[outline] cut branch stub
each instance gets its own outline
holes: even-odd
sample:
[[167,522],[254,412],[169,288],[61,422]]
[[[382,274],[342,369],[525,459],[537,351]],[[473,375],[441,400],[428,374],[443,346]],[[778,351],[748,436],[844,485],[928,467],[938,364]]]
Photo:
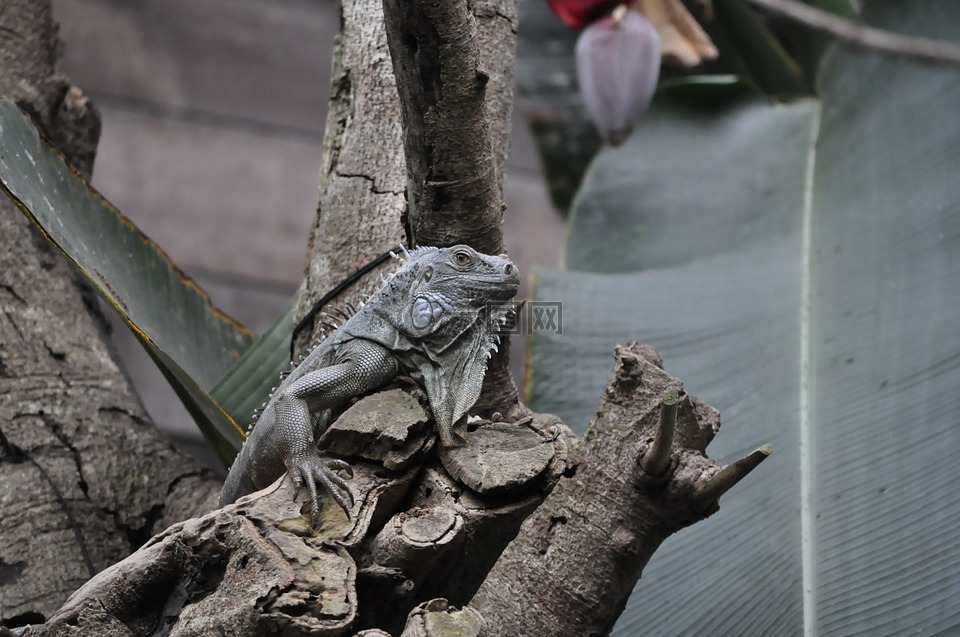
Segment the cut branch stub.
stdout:
[[501,496],[512,495],[530,488],[531,483],[546,469],[554,456],[554,448],[543,435],[531,428],[532,416],[514,424],[502,423],[483,423],[470,433],[464,446],[440,449],[439,456],[444,467],[452,477],[461,482],[477,493],[489,496]]
[[654,440],[650,446],[641,457],[640,465],[644,472],[654,478],[663,476],[668,470],[675,431],[678,407],[681,395],[680,391],[668,390],[663,393],[661,401],[659,423]]
[[723,468],[697,488],[695,496],[700,509],[708,509],[717,502],[722,495],[728,491],[747,475],[773,452],[772,445],[766,444],[746,456]]
[[319,441],[320,447],[332,453],[344,456],[355,456],[382,463],[388,470],[400,470],[410,465],[413,461],[432,447],[434,439],[426,412],[414,396],[400,389],[392,389],[376,393],[352,405],[329,427]]
[[373,560],[379,567],[398,574],[413,567],[423,571],[429,571],[432,564],[441,559],[452,549],[462,542],[464,522],[462,517],[449,509],[437,507],[427,509],[417,508],[397,514],[374,538],[369,549]]
[[483,623],[483,619],[476,610],[466,607],[459,609],[452,607],[446,599],[439,598],[425,602],[412,611],[400,637],[475,637],[480,634]]

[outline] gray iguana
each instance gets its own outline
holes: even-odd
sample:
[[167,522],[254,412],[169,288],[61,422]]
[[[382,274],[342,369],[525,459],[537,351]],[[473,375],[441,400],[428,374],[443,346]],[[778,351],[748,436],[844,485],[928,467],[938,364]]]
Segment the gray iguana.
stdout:
[[354,315],[312,350],[275,390],[230,470],[219,499],[222,507],[249,493],[267,487],[287,471],[298,489],[304,482],[309,491],[314,522],[319,514],[317,482],[329,491],[339,505],[349,512],[351,497],[346,481],[336,471],[350,472],[350,466],[342,460],[321,457],[315,442],[329,423],[329,410],[384,384],[399,374],[411,375],[426,392],[442,446],[454,446],[463,440],[453,428],[478,399],[489,358],[499,343],[498,328],[511,310],[505,303],[514,297],[519,287],[519,271],[507,257],[483,255],[464,245],[447,248],[422,247],[407,253],[402,265]]

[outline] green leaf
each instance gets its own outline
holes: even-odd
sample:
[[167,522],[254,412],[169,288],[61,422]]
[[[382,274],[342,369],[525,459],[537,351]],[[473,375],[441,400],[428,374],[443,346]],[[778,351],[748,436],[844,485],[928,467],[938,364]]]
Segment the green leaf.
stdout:
[[[774,29],[785,46],[800,66],[805,80],[810,82],[809,89],[811,93],[815,90],[813,83],[820,60],[832,41],[830,36],[783,17],[778,16],[773,19]],[[825,10],[847,19],[856,19],[856,14],[849,0],[805,0],[805,3],[817,8]]]
[[226,450],[239,447],[244,435],[228,413],[211,398],[208,391],[255,339],[254,334],[215,308],[205,293],[173,264],[164,252],[100,195],[63,159],[62,155],[41,136],[31,121],[9,100],[0,100],[0,185],[38,229],[82,272],[122,317],[147,350],[223,459]]
[[279,382],[280,374],[290,368],[290,352],[293,329],[293,314],[296,303],[296,296],[288,305],[285,311],[269,330],[252,346],[247,350],[241,358],[223,377],[211,391],[212,396],[240,423],[249,423],[254,421],[254,411],[268,399]]
[[716,22],[722,34],[720,44],[736,53],[748,77],[766,94],[786,99],[805,94],[807,90],[801,68],[757,15],[743,0],[714,0],[713,5]]
[[[819,99],[778,106],[734,97],[713,113],[695,102],[655,111],[622,149],[604,151],[593,164],[576,203],[567,249],[567,266],[593,272],[538,271],[535,301],[562,301],[562,334],[534,334],[531,406],[556,413],[582,431],[610,370],[613,344],[633,338],[657,347],[671,372],[684,379],[686,388],[721,409],[724,424],[710,455],[728,462],[769,441],[777,452],[725,498],[717,515],[669,539],[648,565],[614,635],[861,635],[952,634],[960,630],[960,546],[956,541],[960,512],[957,414],[960,410],[960,183],[955,174],[960,161],[960,73],[885,57],[834,50],[823,61]],[[864,19],[885,28],[955,41],[960,40],[960,4],[949,0],[919,3],[872,0]]]

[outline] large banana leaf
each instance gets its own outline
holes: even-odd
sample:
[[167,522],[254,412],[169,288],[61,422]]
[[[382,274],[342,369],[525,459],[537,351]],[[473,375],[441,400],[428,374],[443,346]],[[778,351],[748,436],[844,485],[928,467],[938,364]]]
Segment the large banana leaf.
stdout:
[[120,315],[142,343],[224,460],[232,459],[244,436],[230,413],[231,404],[220,405],[208,392],[256,338],[254,334],[215,308],[205,293],[173,264],[165,253],[98,193],[65,162],[61,154],[42,137],[28,117],[11,102],[0,100],[0,185],[51,243],[61,250]]
[[[727,461],[769,440],[777,452],[723,500],[718,515],[669,539],[653,558],[617,627],[615,635],[927,635],[960,633],[960,494],[953,487],[960,479],[960,426],[960,230],[960,72],[872,55],[834,50],[822,62],[819,99],[778,106],[736,96],[713,107],[667,94],[622,149],[604,151],[593,164],[575,203],[565,265],[581,271],[538,271],[535,301],[562,301],[562,334],[534,334],[531,402],[536,409],[556,412],[582,430],[598,399],[616,342],[634,338],[658,347],[670,371],[685,380],[686,388],[722,409],[725,423],[710,452]],[[960,4],[950,0],[905,3],[900,0],[872,0],[864,19],[889,29],[960,41]]]

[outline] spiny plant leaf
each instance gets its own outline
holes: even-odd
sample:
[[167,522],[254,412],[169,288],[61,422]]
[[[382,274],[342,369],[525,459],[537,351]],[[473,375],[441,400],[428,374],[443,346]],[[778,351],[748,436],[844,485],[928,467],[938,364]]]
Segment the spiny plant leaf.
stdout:
[[82,177],[38,131],[30,119],[8,99],[0,101],[0,185],[43,235],[79,269],[120,315],[154,359],[220,455],[242,444],[242,432],[230,416],[207,392],[255,340],[254,334],[215,308],[205,293],[173,264],[164,252],[100,195]]
[[[671,372],[685,380],[686,389],[722,409],[724,425],[710,452],[721,460],[742,456],[762,441],[772,441],[778,453],[722,500],[719,514],[669,539],[648,565],[614,635],[954,634],[960,630],[960,549],[955,534],[960,522],[959,465],[960,361],[957,310],[960,293],[960,120],[960,73],[892,58],[835,49],[825,56],[819,82],[821,99],[779,105],[735,96],[714,112],[697,102],[654,109],[623,148],[604,151],[592,165],[575,205],[565,265],[582,271],[538,271],[535,301],[562,301],[562,334],[534,334],[531,406],[557,413],[581,431],[600,397],[615,342],[636,339],[657,347]],[[960,42],[960,3],[948,0],[919,3],[872,0],[863,17],[882,28]]]
[[212,390],[211,394],[240,424],[253,423],[255,410],[268,399],[274,388],[279,385],[281,373],[290,369],[290,347],[294,325],[293,324],[294,299],[275,323],[228,371]]

